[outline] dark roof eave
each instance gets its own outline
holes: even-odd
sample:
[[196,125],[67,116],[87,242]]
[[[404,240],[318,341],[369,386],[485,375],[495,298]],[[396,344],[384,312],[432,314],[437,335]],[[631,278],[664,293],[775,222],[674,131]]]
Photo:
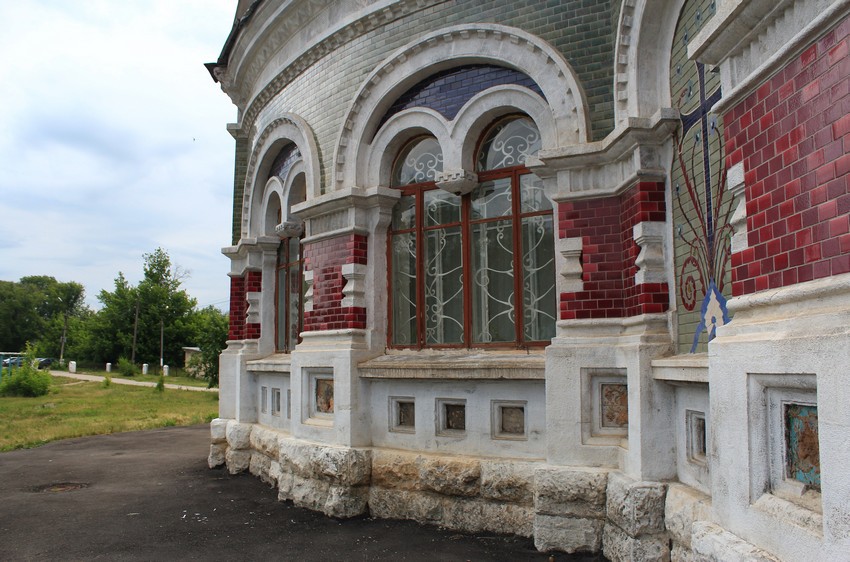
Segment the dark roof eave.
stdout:
[[226,68],[230,54],[242,29],[249,21],[263,0],[253,0],[246,10],[244,14],[236,19],[226,40],[223,48],[216,62],[204,64],[213,79],[216,83],[219,81],[215,74],[215,70],[219,68]]

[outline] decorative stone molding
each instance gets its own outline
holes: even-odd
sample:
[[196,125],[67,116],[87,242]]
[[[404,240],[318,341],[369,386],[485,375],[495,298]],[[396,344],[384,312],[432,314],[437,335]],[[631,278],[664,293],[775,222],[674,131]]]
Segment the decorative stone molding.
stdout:
[[237,277],[241,276],[248,270],[262,271],[264,264],[264,254],[276,253],[280,242],[279,238],[268,236],[253,238],[244,238],[235,246],[230,246],[222,248],[221,253],[231,260],[231,267],[229,275],[233,277]]
[[[253,20],[269,24],[265,26],[250,27],[238,39],[224,72],[218,67],[218,76],[223,90],[237,106],[244,109],[243,126],[250,126],[268,103],[294,79],[325,56],[355,39],[393,21],[444,1],[440,0],[382,0],[351,14],[347,4],[328,0],[302,0],[294,2],[265,3],[276,10],[272,14],[257,13]],[[280,70],[263,87],[259,83],[272,58],[279,58],[290,40],[300,41],[305,34],[300,32],[324,11],[332,18],[339,14],[337,21],[330,25],[324,20],[314,35],[306,34],[316,38],[307,45],[299,44],[290,49],[291,54],[288,60],[279,65]],[[262,34],[262,41],[257,39]]]
[[582,239],[578,237],[576,238],[563,238],[557,240],[557,248],[564,260],[562,268],[560,270],[560,275],[564,278],[559,287],[559,291],[566,292],[578,292],[583,290],[582,269],[581,259],[582,249]]
[[850,3],[846,0],[728,0],[718,3],[718,12],[693,39],[688,47],[688,57],[720,68],[723,97],[713,108],[720,114],[734,106],[753,89],[757,87],[775,71],[821,35],[834,24],[850,14]]
[[248,306],[246,313],[246,323],[251,324],[259,324],[261,321],[261,292],[248,292],[246,295],[246,299]]
[[273,148],[280,145],[279,141],[293,142],[301,152],[306,180],[307,199],[320,195],[320,182],[318,150],[313,132],[304,119],[292,114],[286,114],[275,119],[265,126],[252,143],[251,155],[248,162],[243,193],[241,221],[241,237],[251,236],[251,220],[255,197],[261,197],[266,178],[260,176],[263,162],[269,162],[277,155],[272,153]]
[[552,198],[557,201],[603,197],[619,195],[637,181],[665,181],[667,173],[661,152],[664,144],[679,124],[678,112],[671,109],[658,111],[652,118],[628,118],[602,141],[550,150],[541,150],[538,154],[539,164],[533,164],[529,166],[535,174],[545,179],[556,178],[559,191]]
[[341,303],[341,307],[353,307],[366,308],[366,285],[365,280],[368,266],[354,263],[348,263],[341,266],[341,274],[345,278],[346,282],[342,290],[343,297]]
[[329,193],[294,206],[291,211],[300,218],[305,220],[307,228],[307,235],[303,242],[308,243],[349,233],[368,235],[381,224],[386,225],[391,217],[392,208],[400,196],[400,190],[380,187],[366,189],[352,188]]
[[664,232],[666,224],[662,222],[641,222],[633,226],[633,235],[635,242],[641,249],[635,263],[638,269],[635,275],[635,285],[647,283],[662,283],[666,281],[664,253]]
[[458,64],[491,63],[523,69],[538,85],[548,103],[557,138],[548,146],[569,146],[587,141],[589,129],[585,97],[575,73],[561,54],[553,47],[539,38],[519,29],[501,25],[481,23],[453,26],[427,34],[393,53],[369,75],[352,101],[341,126],[334,158],[334,190],[355,183],[358,154],[362,146],[368,144],[380,122],[381,114],[379,107],[382,100],[401,93],[415,78],[424,78],[439,69],[443,69],[456,60]]
[[621,8],[615,50],[615,77],[614,86],[615,122],[619,124],[627,118],[629,109],[630,54],[633,40],[632,35],[636,0],[623,0]]
[[299,237],[304,231],[304,226],[303,222],[299,221],[287,220],[275,227],[275,233],[281,238],[288,238]]
[[445,170],[437,174],[436,183],[437,187],[455,195],[464,195],[471,192],[478,185],[478,177],[476,173],[466,170]]
[[304,283],[307,287],[303,298],[303,309],[305,313],[313,311],[313,297],[314,271],[305,269],[303,272],[303,279]]
[[744,167],[743,162],[740,162],[729,169],[727,175],[727,185],[734,199],[735,210],[730,219],[730,225],[732,226],[733,232],[731,239],[731,250],[733,254],[745,250],[748,246],[747,217],[745,192]]

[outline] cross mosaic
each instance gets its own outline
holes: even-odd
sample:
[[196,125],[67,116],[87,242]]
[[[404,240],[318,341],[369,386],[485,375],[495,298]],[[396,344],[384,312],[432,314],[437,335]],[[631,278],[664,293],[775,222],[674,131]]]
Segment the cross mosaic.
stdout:
[[680,110],[681,126],[675,136],[675,150],[672,174],[672,192],[677,299],[677,314],[679,330],[679,352],[705,352],[707,342],[714,338],[717,329],[730,321],[727,305],[731,290],[731,233],[732,196],[727,189],[722,126],[711,110],[722,97],[719,76],[701,64],[687,58],[687,44],[717,8],[714,1],[693,0],[686,3],[675,33],[671,69],[671,94],[673,105]]

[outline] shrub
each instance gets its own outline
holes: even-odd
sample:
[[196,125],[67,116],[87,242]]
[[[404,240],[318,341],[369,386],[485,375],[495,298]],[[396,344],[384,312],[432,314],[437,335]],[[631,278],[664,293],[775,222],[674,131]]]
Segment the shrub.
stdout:
[[159,392],[164,392],[165,388],[164,374],[160,374],[155,389]]
[[123,376],[128,377],[132,377],[138,374],[139,370],[138,367],[125,357],[120,357],[118,361],[117,368],[119,373]]
[[10,376],[8,370],[4,370],[2,381],[0,385],[0,396],[11,396],[34,397],[47,395],[52,379],[49,373],[38,370],[35,364],[35,350],[28,343],[23,366],[13,369]]
[[109,388],[111,385],[112,381],[111,377],[107,374],[104,378],[102,382],[103,389],[104,388]]

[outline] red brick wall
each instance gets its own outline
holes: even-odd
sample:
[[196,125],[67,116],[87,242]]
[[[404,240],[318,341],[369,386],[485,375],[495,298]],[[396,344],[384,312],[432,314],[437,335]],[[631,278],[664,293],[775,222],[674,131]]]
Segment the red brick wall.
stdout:
[[242,277],[231,277],[230,298],[229,327],[228,340],[256,339],[260,337],[260,323],[247,323],[247,292],[260,292],[262,284],[262,273],[257,271],[249,271]]
[[850,272],[850,141],[850,18],[845,20],[789,63],[784,68],[723,116],[729,166],[744,162],[748,249],[732,254],[733,274],[733,295],[737,296]]
[[305,245],[305,270],[313,270],[313,310],[304,314],[304,332],[352,328],[366,329],[366,309],[359,307],[342,307],[343,290],[346,281],[341,272],[341,265],[350,263],[367,264],[367,239],[364,235],[350,234]]
[[634,280],[637,269],[635,261],[641,249],[633,240],[633,226],[642,221],[665,221],[665,205],[664,184],[660,182],[639,182],[620,196],[568,202],[559,204],[559,238],[582,238],[582,271],[583,291],[560,294],[560,319],[605,318],[626,317],[644,313],[663,312],[669,307],[667,284],[649,284],[635,285]]

